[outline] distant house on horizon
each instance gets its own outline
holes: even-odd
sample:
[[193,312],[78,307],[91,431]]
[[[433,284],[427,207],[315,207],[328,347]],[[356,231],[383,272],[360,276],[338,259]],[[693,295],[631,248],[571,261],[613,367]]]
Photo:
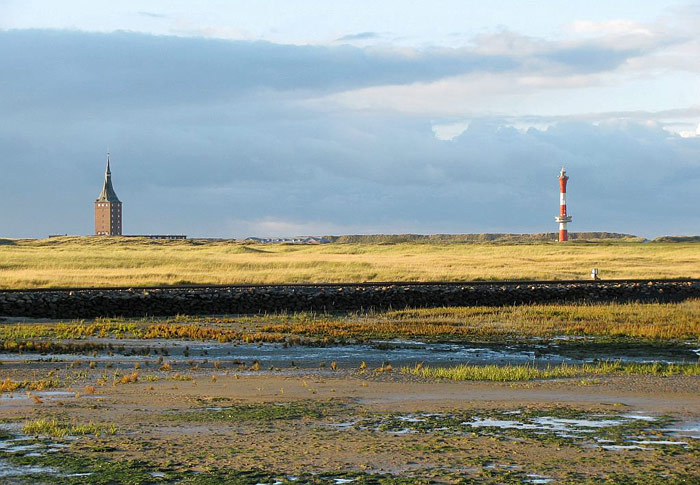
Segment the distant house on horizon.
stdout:
[[299,237],[283,238],[270,238],[248,237],[243,240],[245,242],[251,242],[265,244],[323,244],[332,242],[328,238],[313,236],[297,236]]

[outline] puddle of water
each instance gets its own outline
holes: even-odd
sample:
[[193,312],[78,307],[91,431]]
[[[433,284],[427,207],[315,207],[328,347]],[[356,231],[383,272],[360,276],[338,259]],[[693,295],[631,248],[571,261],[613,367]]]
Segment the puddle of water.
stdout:
[[32,392],[30,397],[26,392],[11,392],[0,394],[0,401],[5,400],[29,400],[33,399],[31,396],[36,396],[45,399],[70,398],[75,397],[75,392],[55,391],[38,391],[36,392]]
[[527,477],[525,481],[526,483],[541,484],[549,483],[553,481],[553,479],[545,476],[533,474],[529,474],[525,476]]
[[427,418],[423,417],[405,416],[400,416],[399,415],[398,420],[406,422],[425,422]]
[[624,423],[625,421],[617,419],[604,419],[598,420],[578,419],[541,417],[532,420],[543,429],[567,431],[573,428],[603,428],[613,426],[618,426]]
[[[44,401],[52,401],[62,399],[72,399],[76,398],[75,392],[58,391],[38,391],[29,393],[12,392],[0,394],[0,408],[5,407],[11,407],[33,401],[35,395]],[[83,398],[94,399],[102,396],[92,395],[85,395],[80,397]]]
[[657,419],[656,417],[645,415],[634,413],[630,413],[628,414],[624,414],[620,415],[621,417],[626,418],[650,422],[656,421]]
[[647,444],[670,445],[687,445],[687,442],[678,441],[662,440],[630,440],[631,443],[640,444],[640,445]]
[[357,424],[359,420],[355,420],[353,421],[349,421],[337,423],[333,423],[332,427],[339,429],[346,429],[351,428]]
[[672,428],[667,428],[662,431],[669,432],[671,435],[686,438],[696,439],[700,440],[700,421],[694,421],[681,424]]
[[24,445],[20,445],[16,444],[18,440],[8,440],[0,442],[0,450],[9,453],[22,453],[26,451],[39,449],[43,446],[39,443],[35,443]]
[[586,428],[602,428],[623,425],[626,420],[614,419],[604,419],[598,420],[544,417],[533,418],[531,422],[527,422],[476,417],[471,421],[462,422],[462,425],[470,426],[475,428],[484,427],[494,427],[504,429],[516,429],[531,430],[554,431],[559,437],[576,437],[578,433],[584,433],[594,431]]
[[516,421],[502,420],[487,418],[474,418],[474,420],[470,422],[465,422],[461,423],[461,424],[473,427],[486,427],[509,428],[518,428],[527,427],[527,429],[533,429],[536,427],[533,425],[526,425],[522,423]]
[[614,451],[619,450],[644,450],[649,449],[644,447],[636,445],[602,445],[600,446],[602,449]]
[[[345,422],[334,426],[338,429],[346,429],[355,427],[393,434],[449,432],[460,434],[474,432],[490,435],[499,434],[498,429],[507,435],[514,434],[519,437],[521,432],[534,438],[550,434],[558,438],[566,439],[581,446],[599,448],[607,450],[652,450],[656,447],[668,445],[688,448],[688,442],[678,439],[659,437],[658,431],[667,432],[673,430],[660,428],[661,422],[659,418],[639,413],[620,415],[584,414],[580,417],[567,417],[543,416],[519,410],[493,412],[485,416],[478,416],[446,414],[415,414],[391,415]],[[648,429],[640,429],[634,422],[648,423]],[[699,423],[693,422],[684,427],[697,430]],[[626,436],[619,436],[620,432],[629,434]],[[621,431],[614,431],[616,427]]]
[[44,473],[56,474],[57,470],[48,467],[32,466],[27,465],[25,466],[15,466],[5,460],[0,459],[0,478],[5,478],[25,476]]
[[[0,440],[0,451],[5,454],[15,454],[30,457],[40,457],[47,453],[59,452],[68,447],[66,443],[55,443],[44,440],[38,441],[34,438],[21,433],[21,423],[1,423],[0,429],[9,431],[13,436],[7,439]],[[14,465],[7,460],[0,458],[0,479],[15,477],[31,477],[32,475],[46,473],[57,476],[61,476],[57,470],[53,468],[29,465]],[[77,476],[85,476],[90,474],[71,474],[73,475],[64,475],[68,477]]]

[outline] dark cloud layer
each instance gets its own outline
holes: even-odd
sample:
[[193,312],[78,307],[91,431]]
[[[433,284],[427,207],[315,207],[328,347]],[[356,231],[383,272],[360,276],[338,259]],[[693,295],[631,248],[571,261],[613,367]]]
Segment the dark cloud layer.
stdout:
[[[480,39],[476,49],[459,49],[399,50],[343,46],[301,46],[254,42],[154,36],[124,32],[109,34],[63,31],[0,31],[0,57],[3,61],[0,80],[5,96],[0,97],[0,108],[17,109],[34,102],[45,106],[93,103],[99,106],[117,105],[130,107],[148,105],[213,102],[249,96],[251,92],[267,90],[284,91],[334,92],[371,86],[433,81],[451,76],[477,72],[496,73],[525,69],[532,65],[540,72],[550,69],[559,74],[604,71],[648,50],[650,46],[621,49],[615,46],[592,42],[558,46],[551,43],[534,43],[517,38],[508,33]],[[485,54],[480,49],[502,42],[518,45],[523,44],[524,49]]]
[[[519,131],[497,118],[476,119],[460,137],[446,143],[433,137],[430,120],[384,113],[352,111],[334,107],[312,109],[304,104],[306,98],[357,87],[431,80],[475,70],[487,72],[520,68],[521,61],[512,56],[429,50],[409,57],[405,53],[341,47],[305,47],[146,36],[126,33],[105,35],[68,32],[22,31],[0,33],[0,58],[6,68],[0,71],[0,236],[43,236],[50,233],[91,233],[92,202],[99,192],[106,149],[111,149],[115,187],[125,206],[125,230],[130,233],[171,232],[213,236],[245,236],[263,231],[293,231],[296,226],[308,232],[408,231],[421,232],[552,231],[558,202],[556,175],[562,163],[571,171],[572,230],[606,230],[654,235],[664,233],[700,233],[700,139],[682,139],[640,122],[591,123],[561,121],[546,130]],[[602,70],[607,63],[589,52],[558,62]]]
[[130,106],[211,102],[243,97],[262,90],[330,92],[376,85],[428,81],[479,70],[495,72],[515,68],[518,60],[500,56],[482,56],[468,52],[445,51],[407,55],[390,51],[361,49],[350,46],[293,46],[268,43],[153,36],[129,33],[104,34],[55,31],[0,31],[0,56],[4,64],[0,77],[4,92],[13,94],[0,98],[0,106],[6,109],[17,109],[28,103],[66,106],[70,103],[88,103]]

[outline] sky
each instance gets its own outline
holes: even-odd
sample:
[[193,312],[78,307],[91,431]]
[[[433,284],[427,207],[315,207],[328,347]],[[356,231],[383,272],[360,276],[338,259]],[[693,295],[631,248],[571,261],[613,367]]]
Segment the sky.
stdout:
[[224,237],[412,233],[555,232],[559,198],[557,176],[562,165],[567,167],[570,231],[612,231],[649,237],[700,233],[700,3],[684,1],[434,0],[316,0],[202,1],[0,0],[0,237],[45,237],[50,234],[91,234],[94,230],[93,203],[100,191],[109,150],[114,187],[123,204],[125,234],[186,234],[191,237]]

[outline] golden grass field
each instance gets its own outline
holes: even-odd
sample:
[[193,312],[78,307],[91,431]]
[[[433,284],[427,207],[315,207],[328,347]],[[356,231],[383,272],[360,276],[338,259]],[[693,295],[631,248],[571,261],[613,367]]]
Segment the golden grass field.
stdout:
[[382,243],[306,245],[253,244],[230,241],[207,241],[201,240],[163,241],[129,238],[62,237],[42,240],[0,240],[0,288],[23,288],[85,286],[126,286],[194,284],[397,281],[529,279],[587,279],[591,268],[598,267],[603,279],[700,277],[700,243],[589,242],[513,244],[406,243],[386,244]]

